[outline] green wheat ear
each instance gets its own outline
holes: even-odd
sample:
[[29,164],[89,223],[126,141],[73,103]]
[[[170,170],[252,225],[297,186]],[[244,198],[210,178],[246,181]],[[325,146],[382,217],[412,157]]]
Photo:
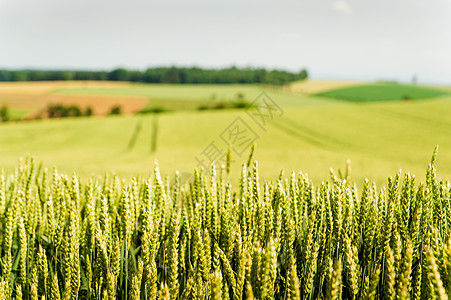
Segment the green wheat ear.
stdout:
[[438,268],[434,255],[431,250],[432,249],[426,249],[426,257],[428,265],[428,275],[429,281],[432,287],[432,295],[431,295],[434,299],[447,300],[448,296],[443,285]]
[[451,282],[451,220],[451,185],[438,177],[434,164],[437,152],[436,148],[426,174],[426,183],[417,182],[414,176],[405,173],[402,181],[399,173],[389,178],[387,187],[378,188],[369,181],[365,181],[361,190],[348,180],[334,175],[319,186],[315,186],[305,174],[293,172],[287,178],[282,171],[275,181],[266,180],[260,181],[257,162],[250,156],[249,165],[243,164],[239,186],[233,186],[224,172],[213,167],[209,176],[195,170],[194,181],[185,185],[178,182],[171,190],[169,180],[162,180],[157,164],[151,178],[120,179],[113,175],[86,182],[76,176],[69,177],[54,170],[50,185],[43,184],[45,173],[34,169],[31,159],[27,159],[13,172],[0,174],[0,299],[155,299],[342,299],[446,299]]
[[251,147],[251,148],[248,158],[247,163],[246,165],[248,169],[251,165],[253,160],[254,155],[256,146],[256,142],[254,142]]
[[[19,283],[16,287],[16,299],[18,300],[22,300],[23,298],[22,289],[22,285],[20,284]],[[56,298],[54,299],[58,299],[60,298]]]
[[53,277],[51,286],[50,297],[53,300],[53,299],[57,300],[61,299],[60,294],[59,288],[58,277],[56,273],[55,274]]
[[231,166],[232,160],[232,149],[229,145],[228,149],[226,161],[226,174],[229,175],[230,173]]
[[440,145],[436,145],[436,148],[435,146],[431,159],[431,163],[429,164],[434,165],[437,157],[439,146]]
[[222,292],[222,288],[223,282],[222,275],[220,270],[216,270],[212,275],[211,273],[211,300],[221,300],[223,299]]
[[169,289],[167,285],[163,283],[162,283],[159,291],[159,295],[158,299],[165,300],[170,300],[171,298]]
[[36,300],[40,299],[38,297],[38,293],[37,288],[35,284],[31,284],[30,287],[30,299],[32,300]]
[[333,269],[332,276],[328,285],[327,292],[327,298],[330,299],[341,299],[342,295],[342,263],[340,259],[338,259],[337,261],[336,259]]
[[10,298],[10,290],[8,281],[4,280],[6,279],[1,279],[0,284],[0,298],[5,300]]

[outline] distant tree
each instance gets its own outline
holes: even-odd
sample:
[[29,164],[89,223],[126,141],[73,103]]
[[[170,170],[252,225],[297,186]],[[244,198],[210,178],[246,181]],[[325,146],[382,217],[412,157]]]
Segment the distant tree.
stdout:
[[130,77],[130,72],[127,70],[123,68],[118,68],[120,69],[116,69],[108,73],[108,80],[117,81],[129,81]]
[[66,71],[54,71],[52,72],[48,72],[48,73],[45,77],[47,78],[45,79],[38,79],[41,80],[48,80],[57,81],[70,80],[71,78],[72,77],[70,72]]
[[108,114],[113,115],[120,115],[121,113],[121,107],[119,106],[114,106],[113,108],[112,106],[110,113]]
[[93,114],[93,110],[91,106],[88,106],[85,111],[84,115],[87,116],[92,116]]
[[185,84],[229,84],[233,83],[244,84],[259,83],[275,85],[282,85],[295,80],[302,80],[308,78],[308,74],[306,70],[302,70],[298,73],[294,73],[282,70],[268,70],[261,68],[239,68],[235,66],[222,69],[203,69],[196,67],[173,67],[163,67],[149,68],[144,72],[137,70],[128,70],[124,68],[115,69],[109,72],[101,71],[86,71],[80,70],[76,71],[64,70],[20,70],[14,71],[0,70],[0,81],[37,81],[60,80],[100,80],[123,81],[158,83]]
[[220,102],[216,104],[213,108],[213,109],[217,109],[218,110],[227,108],[227,104],[223,102]]
[[73,80],[74,76],[74,73],[69,71],[64,71],[61,73],[61,77],[62,79],[60,80]]
[[303,80],[308,78],[308,74],[307,70],[304,69],[299,72],[297,80]]
[[79,117],[83,115],[81,110],[78,106],[74,105],[73,105],[66,108],[67,113],[66,114],[67,117]]
[[9,114],[9,110],[7,106],[5,105],[3,105],[0,109],[0,120],[1,122],[5,122],[9,121],[10,117]]
[[64,106],[57,104],[52,104],[47,107],[47,113],[49,118],[57,118],[66,117],[67,114],[66,109]]
[[252,104],[244,100],[240,100],[238,101],[232,103],[232,104],[234,108],[241,109],[249,108],[251,105]]
[[80,108],[76,105],[66,106],[59,104],[52,104],[47,107],[47,113],[49,118],[56,118],[75,117],[79,117],[83,115],[83,114]]
[[13,71],[11,75],[12,78],[10,79],[13,81],[26,81],[28,80],[28,76],[27,72],[23,71]]
[[266,77],[267,71],[264,69],[256,69],[254,72],[254,81],[257,83],[264,83],[266,81]]
[[136,82],[142,82],[144,77],[144,76],[143,72],[139,71],[130,71],[129,76],[129,81]]
[[[31,81],[37,81],[41,80],[48,79],[47,76],[48,78],[47,72],[43,71],[39,72],[40,71],[27,71],[26,74],[26,80]],[[16,78],[12,79],[15,81],[19,81],[21,80],[16,80]]]
[[169,83],[173,84],[178,83],[182,83],[181,80],[181,72],[178,68],[174,67],[172,67],[168,69],[163,73],[163,80],[165,83]]
[[108,73],[106,72],[102,72],[82,71],[74,71],[73,74],[73,80],[108,80]]
[[10,81],[12,79],[11,72],[10,72],[6,70],[0,70],[0,81]]
[[150,114],[152,113],[157,114],[169,111],[165,108],[160,106],[154,106],[156,107],[146,108],[145,108],[138,112],[138,114]]
[[250,106],[250,103],[247,101],[246,101],[244,93],[240,92],[238,92],[236,96],[236,100],[232,102],[232,107],[240,109],[242,109],[246,108]]
[[152,68],[148,68],[143,75],[143,80],[144,82],[153,83],[161,83],[162,81],[162,72],[159,72],[158,69]]

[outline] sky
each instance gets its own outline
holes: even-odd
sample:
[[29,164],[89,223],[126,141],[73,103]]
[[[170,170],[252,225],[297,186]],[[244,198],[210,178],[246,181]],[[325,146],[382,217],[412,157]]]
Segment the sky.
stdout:
[[451,0],[218,0],[167,0],[163,1],[141,0],[0,0],[0,68],[15,69],[27,68],[38,69],[78,69],[109,70],[119,67],[144,70],[148,67],[174,65],[178,66],[223,67],[231,66],[276,68],[297,71],[306,68],[312,78],[321,79],[386,80],[411,81],[415,74],[419,83],[451,84]]

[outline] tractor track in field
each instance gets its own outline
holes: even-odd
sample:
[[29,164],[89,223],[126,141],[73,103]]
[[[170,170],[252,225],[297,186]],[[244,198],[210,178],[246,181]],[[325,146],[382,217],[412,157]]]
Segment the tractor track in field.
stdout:
[[286,119],[282,119],[278,121],[272,121],[271,124],[273,126],[277,129],[289,135],[294,137],[299,140],[308,142],[313,145],[322,147],[323,148],[334,149],[338,149],[344,147],[350,147],[352,146],[338,139],[331,137],[300,124],[292,120]]
[[425,118],[391,110],[381,108],[373,111],[377,114],[387,116],[394,119],[401,119],[408,122],[418,124],[420,123],[422,126],[426,126],[433,129],[442,131],[447,134],[451,129],[451,122],[440,121],[440,120],[430,118]]

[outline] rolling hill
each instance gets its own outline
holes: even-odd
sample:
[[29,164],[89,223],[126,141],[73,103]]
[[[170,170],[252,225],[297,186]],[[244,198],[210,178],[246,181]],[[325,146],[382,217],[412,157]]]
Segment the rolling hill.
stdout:
[[[224,154],[231,140],[232,133],[247,128],[254,134],[240,140],[240,153],[234,152],[233,172],[238,176],[241,163],[247,159],[251,140],[257,143],[256,157],[261,163],[261,177],[272,176],[280,169],[307,172],[313,180],[324,180],[328,175],[327,169],[344,169],[347,159],[351,160],[353,178],[359,181],[368,176],[380,183],[385,181],[387,174],[394,174],[398,168],[422,175],[435,145],[440,145],[438,164],[439,173],[451,179],[451,117],[448,113],[451,109],[451,97],[445,96],[427,101],[398,102],[369,102],[364,105],[357,105],[351,102],[330,100],[322,97],[312,97],[252,86],[244,86],[240,89],[251,99],[256,99],[264,89],[266,96],[281,108],[270,117],[265,116],[265,125],[261,126],[256,111],[236,110],[215,110],[201,111],[193,110],[152,115],[62,119],[0,124],[0,165],[7,169],[15,167],[18,158],[28,153],[45,162],[47,166],[56,166],[63,172],[75,171],[85,178],[91,174],[112,171],[122,176],[147,175],[152,169],[156,158],[166,172],[190,172],[202,157],[208,163],[205,153],[215,146]],[[229,96],[238,91],[235,87],[230,89]],[[190,93],[189,89],[175,93]],[[204,96],[212,92],[205,90]]]

